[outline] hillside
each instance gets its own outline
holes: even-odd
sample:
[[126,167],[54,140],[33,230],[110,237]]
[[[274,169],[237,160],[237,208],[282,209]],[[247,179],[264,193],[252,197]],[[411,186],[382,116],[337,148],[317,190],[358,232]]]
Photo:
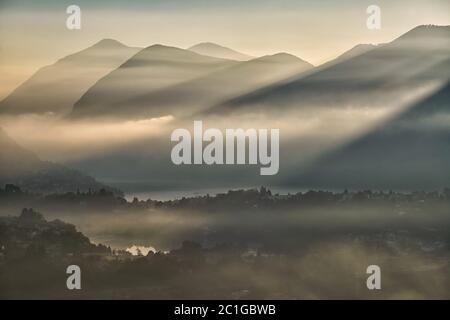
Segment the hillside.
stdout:
[[440,67],[450,56],[450,26],[419,26],[391,42],[335,64],[331,64],[305,77],[300,76],[289,81],[271,85],[253,92],[233,99],[211,108],[210,113],[249,112],[257,110],[263,110],[269,112],[278,108],[298,110],[308,108],[356,108],[397,106],[403,101],[404,97],[412,94],[428,84],[438,81],[444,83],[449,77],[448,71]]
[[151,116],[162,116],[170,114],[177,116],[184,116],[199,112],[208,107],[230,98],[274,82],[282,80],[295,74],[309,70],[313,68],[311,64],[294,56],[284,53],[280,53],[273,55],[260,57],[249,61],[241,62],[228,68],[224,69],[172,86],[147,94],[131,98],[126,104],[129,111],[133,114],[145,113]]
[[128,101],[134,97],[150,93],[168,86],[174,85],[233,65],[238,62],[205,56],[187,50],[159,45],[153,45],[139,52],[111,73],[101,79],[84,94],[75,104],[71,116],[72,118],[95,117],[128,117],[133,107],[128,105]]
[[81,190],[79,191],[106,189],[121,195],[121,191],[107,186],[97,181],[93,178],[59,164],[43,161],[30,151],[20,146],[12,139],[0,128],[0,165],[0,185],[11,184],[17,185],[24,190],[39,193],[55,193]]
[[[289,184],[313,187],[342,188],[371,188],[408,190],[415,189],[438,189],[447,187],[450,182],[450,172],[447,167],[450,162],[450,127],[448,121],[450,117],[450,82],[444,87],[429,97],[417,103],[404,112],[361,137],[336,150],[325,155],[319,159],[308,169],[300,169],[285,181]],[[450,61],[446,68],[450,68]]]
[[97,81],[108,73],[116,68],[137,52],[139,48],[128,47],[114,40],[109,39],[105,39],[86,49],[61,59],[52,65],[41,68],[35,74],[16,89],[0,103],[0,114],[16,114],[31,113],[35,114],[46,113],[63,114],[67,113],[71,110],[74,103]]
[[240,61],[245,61],[253,59],[251,56],[241,53],[229,48],[218,45],[214,43],[204,42],[205,43],[200,43],[189,48],[188,50],[204,55],[213,57],[233,60]]

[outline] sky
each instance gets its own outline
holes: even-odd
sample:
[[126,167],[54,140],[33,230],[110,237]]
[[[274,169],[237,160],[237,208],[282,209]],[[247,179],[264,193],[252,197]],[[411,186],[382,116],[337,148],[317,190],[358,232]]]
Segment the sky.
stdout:
[[[271,0],[133,0],[124,1],[62,0],[0,0],[0,100],[41,67],[48,65],[67,55],[83,49],[105,38],[113,38],[127,45],[144,47],[157,43],[185,48],[201,42],[214,42],[254,56],[284,52],[288,52],[316,65],[329,61],[359,43],[384,43],[392,40],[418,25],[425,24],[450,25],[450,0],[343,0],[339,1]],[[70,30],[66,28],[67,6],[76,4],[82,11],[81,30]],[[367,6],[377,4],[381,9],[381,30],[369,30],[366,26]]]

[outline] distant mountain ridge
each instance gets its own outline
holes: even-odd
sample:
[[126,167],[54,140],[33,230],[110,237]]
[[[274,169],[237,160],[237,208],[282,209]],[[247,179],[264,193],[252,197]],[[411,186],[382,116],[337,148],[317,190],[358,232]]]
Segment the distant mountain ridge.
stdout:
[[313,65],[295,56],[285,53],[279,53],[273,55],[265,56],[247,61],[237,63],[229,67],[171,86],[166,87],[140,96],[136,96],[123,103],[127,108],[130,114],[155,117],[171,114],[177,116],[184,116],[196,113],[211,105],[244,92],[250,91],[269,83],[312,69]]
[[74,105],[71,117],[78,118],[86,116],[115,117],[125,117],[131,113],[126,104],[127,101],[137,96],[146,94],[173,85],[234,65],[236,61],[205,56],[186,50],[174,47],[170,47],[158,44],[146,48],[140,51],[116,69],[101,79],[86,92]]
[[255,58],[249,55],[244,54],[234,50],[214,43],[208,42],[203,42],[186,49],[200,54],[214,57],[240,61],[245,61]]
[[[435,88],[448,82],[450,73],[449,61],[450,57],[449,27],[433,27],[421,26],[392,41],[347,59],[293,75],[289,78],[276,82],[205,109],[200,116],[219,115],[225,122],[229,119],[233,126],[240,126],[240,113],[256,114],[266,121],[277,120],[287,114],[294,125],[291,131],[296,131],[295,120],[302,126],[302,121],[321,116],[321,111],[342,112],[347,118],[347,111],[368,112],[378,113],[378,108],[395,109],[395,114],[414,106],[418,101],[433,91],[428,91],[423,95],[419,95],[397,109],[390,107],[405,95],[416,94],[418,90],[431,84]],[[389,185],[405,188],[410,187],[416,189],[420,187],[419,180],[425,181],[422,186],[440,187],[447,174],[440,174],[445,168],[445,162],[449,159],[444,152],[448,146],[444,143],[449,139],[444,132],[431,134],[429,130],[404,131],[405,136],[411,135],[411,140],[398,138],[400,134],[384,135],[386,145],[382,144],[384,139],[366,140],[358,146],[367,145],[367,149],[346,149],[343,156],[331,155],[325,159],[319,158],[316,166],[306,167],[306,162],[301,156],[302,144],[315,143],[302,137],[302,132],[287,142],[281,139],[281,152],[286,146],[284,162],[276,181],[277,185],[300,185],[304,187],[315,187],[316,183],[325,188],[335,185],[343,188],[347,187],[382,186],[389,189]],[[109,154],[91,158],[75,163],[77,167],[93,173],[103,161],[116,169],[111,180],[124,180],[131,177],[146,179],[157,184],[164,183],[178,185],[182,182],[190,186],[214,186],[214,184],[253,183],[258,180],[251,168],[199,167],[170,167],[170,146],[155,140],[154,145],[159,150],[151,154],[141,151],[149,142],[142,142],[140,147],[133,146],[126,150],[114,150]],[[180,100],[191,101],[190,92],[203,93],[208,82],[211,86],[209,90],[214,90],[214,72],[190,81],[167,88],[144,97],[143,101],[161,102],[163,111]],[[430,150],[429,157],[416,158],[421,148],[414,148],[414,141],[425,141],[422,150]],[[119,171],[123,163],[137,163],[139,158],[139,165],[123,174]],[[236,69],[245,64],[241,62],[220,71]],[[432,100],[424,100],[423,111],[432,104]],[[414,127],[423,123],[408,120],[407,124]],[[365,134],[372,127],[368,126],[355,135]],[[301,110],[307,110],[308,119],[302,118]],[[394,126],[395,130],[406,122],[402,121]],[[339,176],[340,168],[349,174]],[[149,110],[155,111],[154,105],[148,104]],[[341,123],[330,123],[332,129]],[[364,138],[351,135],[348,139]],[[373,161],[365,155],[373,154]],[[448,104],[448,98],[440,100]],[[330,136],[335,132],[324,132]],[[209,99],[205,99],[205,104],[209,104]],[[319,153],[331,151],[323,149]],[[402,163],[394,163],[400,158]],[[429,179],[425,172],[429,170]],[[381,126],[383,122],[374,124]],[[328,171],[330,179],[326,179]],[[408,164],[411,169],[407,171]]]
[[[240,113],[260,116],[265,122],[288,115],[293,124],[292,130],[301,138],[302,132],[296,132],[295,120],[302,121],[302,110],[311,111],[310,118],[322,116],[317,111],[336,111],[378,112],[378,107],[398,111],[407,110],[387,123],[378,123],[377,129],[356,138],[344,147],[317,160],[318,166],[296,168],[300,152],[290,152],[291,159],[280,174],[290,175],[285,181],[289,184],[308,183],[308,187],[325,182],[321,187],[341,186],[345,187],[382,186],[387,188],[395,185],[401,188],[420,187],[419,181],[424,181],[423,186],[440,187],[448,177],[446,173],[447,153],[449,137],[443,124],[449,115],[445,112],[435,113],[431,119],[426,113],[438,105],[441,109],[448,105],[448,82],[450,78],[450,26],[418,26],[389,43],[377,46],[361,45],[354,47],[332,62],[316,68],[296,57],[282,53],[244,61],[215,58],[178,48],[156,45],[143,49],[99,80],[77,101],[71,117],[85,119],[109,117],[122,121],[131,118],[144,118],[173,114],[177,116],[202,115],[220,115],[224,120],[240,126]],[[252,183],[255,175],[246,168],[191,167],[173,168],[170,158],[170,144],[159,136],[136,142],[73,162],[74,166],[88,172],[101,172],[100,176],[113,180],[141,179],[154,182],[157,187],[170,181],[174,185],[186,184],[225,183]],[[444,89],[423,100],[412,99],[396,110],[404,96],[413,95],[430,84],[444,85]],[[302,143],[310,143],[292,139],[289,143],[290,150],[302,150]],[[422,110],[420,114],[424,121],[412,117],[408,110]],[[438,131],[424,126],[428,120],[440,126]],[[114,46],[114,42],[106,41],[103,46]],[[133,164],[124,169],[123,163]]]
[[336,63],[331,63],[306,76],[301,76],[279,84],[273,84],[253,92],[237,97],[211,108],[211,114],[219,113],[224,114],[235,112],[253,112],[255,109],[269,111],[276,107],[301,109],[315,106],[322,108],[330,107],[334,108],[368,106],[376,104],[381,106],[392,102],[399,98],[399,91],[410,92],[424,84],[427,80],[434,81],[446,81],[449,75],[438,67],[450,54],[450,26],[419,26],[389,43]]

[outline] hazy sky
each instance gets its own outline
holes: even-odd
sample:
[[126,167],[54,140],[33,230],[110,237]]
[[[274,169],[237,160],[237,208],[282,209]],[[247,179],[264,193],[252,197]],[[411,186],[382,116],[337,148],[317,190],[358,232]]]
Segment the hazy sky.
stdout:
[[[54,0],[0,0],[0,99],[39,68],[73,52],[78,51],[104,38],[114,38],[128,45],[147,46],[156,43],[185,47],[204,41],[215,42],[255,56],[283,51],[294,54],[316,65],[331,59],[359,43],[381,43],[390,41],[419,24],[429,24],[450,25],[450,0],[380,0],[376,1],[354,0],[333,1],[275,0],[142,0],[115,1],[73,0],[68,1]],[[67,5],[78,4],[82,11],[82,29],[78,31],[68,30],[65,25]],[[366,8],[372,4],[378,4],[382,10],[382,30],[368,30],[366,26]]]

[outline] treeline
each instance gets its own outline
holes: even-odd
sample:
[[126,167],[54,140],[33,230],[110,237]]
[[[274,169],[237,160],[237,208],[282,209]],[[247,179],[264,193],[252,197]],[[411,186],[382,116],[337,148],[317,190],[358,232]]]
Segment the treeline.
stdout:
[[192,197],[184,197],[175,200],[161,201],[149,199],[145,200],[134,199],[129,201],[105,189],[63,193],[57,194],[43,195],[27,192],[14,185],[7,185],[0,189],[0,204],[11,204],[18,203],[22,207],[52,207],[56,209],[61,208],[82,209],[134,209],[157,208],[180,209],[208,209],[212,210],[233,209],[253,209],[258,210],[266,208],[279,208],[324,205],[369,204],[373,205],[382,204],[413,204],[422,205],[430,203],[440,203],[450,201],[450,187],[440,191],[415,191],[411,192],[377,191],[370,190],[333,192],[329,191],[313,190],[291,194],[273,194],[269,188],[231,190],[225,193]]

